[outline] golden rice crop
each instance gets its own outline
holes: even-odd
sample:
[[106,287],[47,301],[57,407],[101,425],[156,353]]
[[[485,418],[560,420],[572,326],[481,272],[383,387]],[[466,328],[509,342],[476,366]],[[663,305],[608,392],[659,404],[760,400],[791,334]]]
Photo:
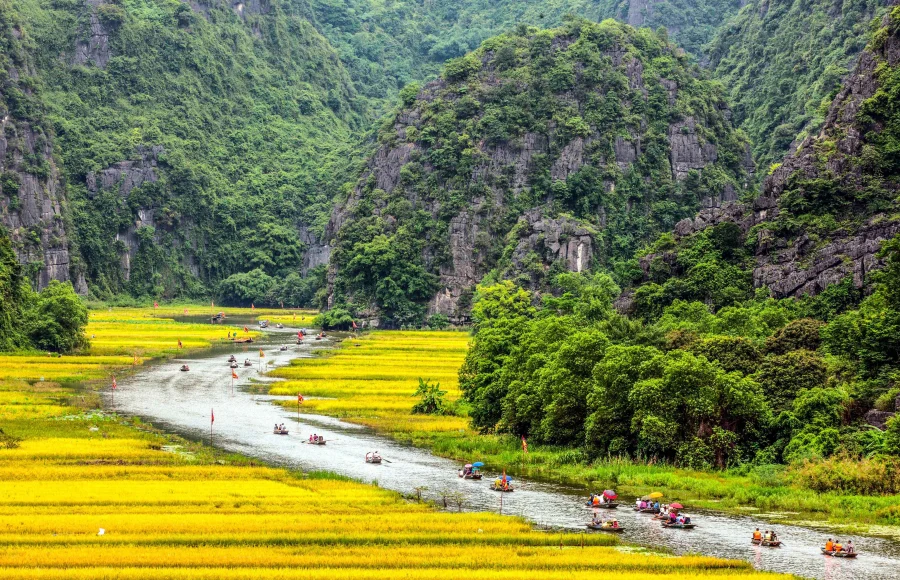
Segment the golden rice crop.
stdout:
[[271,395],[305,395],[304,411],[325,414],[368,425],[396,435],[427,431],[432,433],[465,430],[468,422],[464,417],[411,415],[411,410],[416,401],[414,395],[420,379],[439,383],[451,402],[459,398],[457,370],[462,363],[469,343],[469,334],[455,331],[416,331],[394,332],[376,331],[359,337],[345,339],[337,350],[316,358],[295,360],[290,366],[274,370],[271,374],[287,380],[269,386]]
[[[662,575],[743,580],[762,577],[745,563],[702,557],[674,557],[618,550],[616,538],[600,534],[553,534],[534,530],[525,520],[488,513],[453,513],[406,501],[397,494],[374,487],[338,479],[307,477],[286,470],[235,463],[215,464],[206,456],[171,452],[164,437],[135,430],[114,417],[87,414],[67,405],[74,392],[69,381],[102,378],[133,362],[132,353],[148,358],[176,352],[178,339],[187,347],[208,345],[236,329],[224,326],[182,324],[157,317],[178,315],[182,307],[119,309],[92,313],[88,334],[94,336],[90,354],[75,357],[11,356],[0,358],[0,424],[6,432],[28,434],[17,449],[0,448],[0,579],[230,579],[329,580],[382,578],[439,579],[486,575],[495,580],[541,578],[546,580],[614,577],[618,580],[656,580]],[[370,418],[389,429],[450,430],[465,424],[460,417],[409,416],[418,377],[440,380],[452,399],[459,396],[454,370],[466,350],[467,336],[459,333],[380,333],[348,343],[331,357],[304,362],[283,370],[289,381],[276,386],[287,394],[300,385],[305,393],[327,393],[335,399],[310,399],[306,405],[330,413]],[[283,315],[258,309],[253,314],[274,318]]]

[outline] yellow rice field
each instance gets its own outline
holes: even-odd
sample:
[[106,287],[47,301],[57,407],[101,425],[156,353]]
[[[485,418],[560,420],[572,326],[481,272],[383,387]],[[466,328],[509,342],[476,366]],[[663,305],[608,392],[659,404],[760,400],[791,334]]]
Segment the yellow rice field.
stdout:
[[447,393],[447,399],[455,402],[459,397],[457,370],[464,359],[469,340],[468,333],[457,331],[377,331],[344,340],[338,349],[316,358],[295,360],[291,366],[278,369],[269,374],[287,380],[274,384],[269,391],[272,395],[305,395],[304,411],[325,414],[368,425],[396,435],[423,433],[457,432],[469,428],[465,417],[418,415],[410,414],[419,378],[432,382],[438,382]]
[[[92,353],[79,357],[2,357],[4,374],[0,380],[0,426],[6,434],[23,438],[17,448],[0,447],[0,579],[328,579],[407,578],[421,580],[482,576],[503,580],[520,578],[650,580],[665,575],[743,580],[773,576],[755,572],[745,563],[696,556],[672,557],[618,547],[616,538],[598,534],[562,534],[537,531],[523,520],[486,513],[454,513],[407,501],[390,491],[337,478],[266,467],[171,436],[155,433],[136,421],[96,413],[91,407],[90,391],[78,390],[71,381],[97,378],[133,361],[129,353],[141,351],[144,357],[167,355],[177,349],[177,339],[199,346],[221,339],[226,328],[157,321],[149,309],[122,309],[92,314],[90,332],[97,333]],[[356,406],[395,419],[402,417],[401,399],[409,403],[409,378],[427,367],[403,363],[401,352],[416,352],[420,342],[398,332],[339,354],[360,357],[346,364],[345,376],[330,387],[337,396],[365,379],[353,367],[369,363],[380,377]],[[455,358],[465,346],[465,334],[446,333],[429,336],[436,357]],[[457,397],[454,377],[435,377]],[[329,388],[327,378],[313,379],[323,390]]]

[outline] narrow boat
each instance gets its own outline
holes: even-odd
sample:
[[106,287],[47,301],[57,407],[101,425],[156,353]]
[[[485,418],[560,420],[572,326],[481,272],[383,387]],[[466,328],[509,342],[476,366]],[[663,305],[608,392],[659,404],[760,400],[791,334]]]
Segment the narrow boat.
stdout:
[[228,360],[227,362],[231,363],[236,362],[236,357],[233,355],[231,355]]
[[499,485],[498,486],[496,482],[491,483],[491,487],[494,491],[505,492],[513,492],[514,490],[513,486],[508,485],[504,487],[503,485]]
[[288,435],[289,431],[285,428],[286,429],[274,429],[273,433],[277,435]]
[[659,509],[645,508],[646,509],[635,508],[635,511],[639,511],[640,513],[651,514],[657,514],[661,511]]
[[600,524],[600,525],[590,523],[585,525],[588,528],[594,530],[609,532],[614,533],[620,533],[625,531],[625,528],[621,526],[617,527],[614,527]]
[[285,345],[283,345],[280,347],[280,351],[287,351],[288,349],[289,348]]
[[189,371],[190,370],[187,364],[180,366],[180,371],[185,372]]
[[244,363],[244,367],[249,367],[253,365],[254,364],[247,359],[245,359]]
[[381,456],[376,453],[370,452],[366,454],[365,459],[366,463],[375,464],[381,464],[382,460]]
[[764,547],[778,547],[782,544],[780,540],[773,541],[756,539],[751,539],[751,543],[754,545],[760,545]]
[[677,523],[675,524],[664,522],[661,526],[665,528],[686,529],[693,529],[695,526],[695,524],[681,524]]
[[234,340],[235,343],[252,343],[253,339],[250,337],[242,337],[244,338],[239,338]]
[[828,551],[823,548],[821,553],[824,555],[841,558],[856,558],[858,554],[855,552],[850,553],[842,551],[840,552],[832,551]]
[[590,502],[586,502],[586,507],[605,509],[613,509],[617,508],[620,504],[619,503],[611,502],[604,503],[594,504]]
[[237,362],[233,362],[230,364],[230,368],[235,369],[239,366]]
[[484,465],[483,462],[476,462],[471,464],[466,464],[462,469],[458,470],[458,477],[465,479],[476,480],[481,480],[483,476],[480,470],[480,468]]
[[278,329],[283,329],[284,327],[284,325],[280,323],[276,323],[275,328]]

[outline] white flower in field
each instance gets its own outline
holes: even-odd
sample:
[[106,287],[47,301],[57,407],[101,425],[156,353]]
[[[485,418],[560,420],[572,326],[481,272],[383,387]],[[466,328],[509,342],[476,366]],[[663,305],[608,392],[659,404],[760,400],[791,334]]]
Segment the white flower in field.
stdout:
[[103,536],[105,533],[105,529],[103,528],[99,528],[98,536]]

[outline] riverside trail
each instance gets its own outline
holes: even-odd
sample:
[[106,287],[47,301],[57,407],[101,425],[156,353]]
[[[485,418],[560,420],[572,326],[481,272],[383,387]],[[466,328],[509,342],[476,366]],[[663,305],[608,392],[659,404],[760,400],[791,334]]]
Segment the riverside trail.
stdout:
[[[365,428],[326,416],[299,414],[269,403],[274,399],[292,398],[257,395],[248,390],[251,381],[265,381],[257,369],[286,365],[294,358],[312,356],[313,350],[333,347],[330,339],[295,345],[296,329],[268,332],[255,344],[218,346],[193,356],[154,363],[119,381],[114,401],[107,397],[106,403],[119,413],[141,416],[160,427],[197,439],[210,440],[210,409],[215,411],[212,439],[215,446],[283,466],[307,470],[327,470],[410,495],[418,485],[428,487],[423,496],[441,503],[441,494],[463,493],[465,510],[500,511],[506,514],[522,516],[539,525],[583,531],[592,511],[584,506],[585,490],[543,482],[516,480],[516,493],[500,494],[488,488],[494,473],[487,472],[484,481],[460,480],[456,474],[459,464],[417,448],[400,445]],[[648,515],[634,513],[625,497],[623,506],[613,512],[627,530],[622,539],[642,545],[665,548],[679,554],[692,553],[750,561],[756,568],[827,580],[885,580],[895,577],[900,565],[900,543],[877,538],[857,536],[852,537],[861,555],[857,560],[840,560],[823,556],[819,548],[827,536],[847,538],[845,533],[774,524],[785,545],[777,550],[750,545],[751,530],[772,528],[772,522],[700,510],[687,510],[698,527],[689,531],[664,529]],[[231,369],[226,360],[233,353],[241,364],[248,358],[254,365],[235,369],[239,378],[231,392]],[[365,463],[365,453],[377,450],[389,463],[377,465]],[[312,433],[324,436],[328,443],[324,447],[304,444]],[[275,423],[284,423],[291,431],[287,437],[272,434]],[[190,365],[190,372],[179,372],[182,363]],[[260,362],[260,348],[265,355]]]

